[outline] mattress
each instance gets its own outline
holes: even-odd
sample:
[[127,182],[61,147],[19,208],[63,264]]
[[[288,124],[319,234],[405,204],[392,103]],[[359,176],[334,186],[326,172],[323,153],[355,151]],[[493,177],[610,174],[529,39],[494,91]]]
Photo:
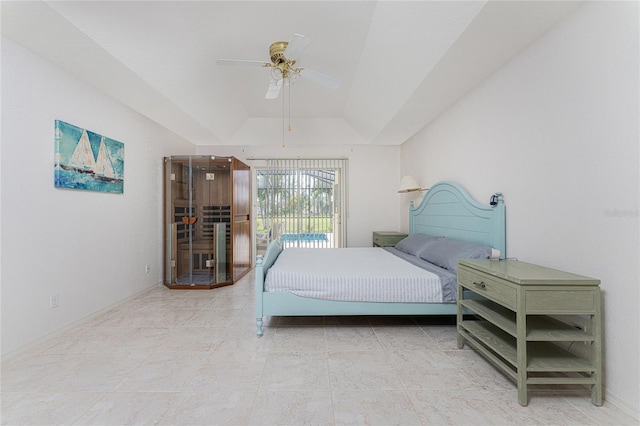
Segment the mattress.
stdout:
[[265,280],[265,291],[274,292],[286,291],[304,297],[339,301],[441,303],[447,301],[443,297],[442,281],[439,274],[426,270],[399,257],[382,248],[300,248],[295,247],[284,249],[274,264],[269,270]]

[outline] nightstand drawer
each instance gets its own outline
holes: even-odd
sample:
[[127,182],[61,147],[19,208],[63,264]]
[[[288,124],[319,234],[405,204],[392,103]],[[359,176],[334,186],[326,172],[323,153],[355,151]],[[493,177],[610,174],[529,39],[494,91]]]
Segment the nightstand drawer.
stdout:
[[569,314],[574,313],[578,314],[595,313],[597,308],[597,301],[599,288],[591,289],[583,289],[566,288],[563,290],[559,289],[549,290],[539,289],[531,290],[527,290],[525,294],[526,308],[527,313],[560,314]]
[[517,289],[498,279],[470,270],[460,267],[458,271],[458,280],[462,286],[470,288],[476,293],[498,302],[512,309],[516,309],[516,301]]
[[396,232],[380,231],[373,231],[373,246],[386,247],[395,246],[398,242],[407,237],[407,234],[403,233]]

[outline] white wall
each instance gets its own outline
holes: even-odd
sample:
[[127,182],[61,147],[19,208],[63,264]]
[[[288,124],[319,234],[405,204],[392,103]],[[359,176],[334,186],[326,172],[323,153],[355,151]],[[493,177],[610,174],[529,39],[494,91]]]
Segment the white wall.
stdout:
[[[2,197],[1,228],[1,309],[2,355],[14,353],[23,347],[160,282],[162,277],[162,156],[174,153],[192,153],[195,147],[4,37],[2,41],[2,96],[1,193]],[[125,144],[125,171],[124,194],[114,194],[57,189],[53,186],[54,126],[55,118],[118,140]],[[60,307],[49,309],[49,296],[58,293]],[[152,273],[145,275],[145,264],[150,264]]]
[[365,246],[372,246],[372,231],[377,230],[399,231],[400,227],[400,213],[397,208],[400,198],[397,190],[399,183],[399,169],[400,147],[394,146],[344,145],[318,146],[286,145],[283,149],[280,145],[268,147],[258,146],[233,147],[229,146],[201,146],[197,148],[198,154],[207,155],[234,156],[254,167],[262,162],[247,160],[247,158],[349,158],[349,190],[347,228],[347,243],[348,247]]
[[[604,305],[605,369],[606,398],[640,418],[640,355],[639,184],[639,2],[586,2],[580,8],[413,138],[402,146],[401,167],[403,174],[414,174],[424,186],[440,180],[451,180],[464,185],[477,200],[487,203],[492,192],[503,191],[507,209],[507,254],[511,257],[601,279]],[[404,230],[409,225],[402,217]]]

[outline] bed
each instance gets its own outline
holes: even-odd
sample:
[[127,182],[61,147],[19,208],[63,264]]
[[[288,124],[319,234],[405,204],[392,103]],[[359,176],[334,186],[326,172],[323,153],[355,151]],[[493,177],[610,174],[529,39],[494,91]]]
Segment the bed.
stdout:
[[[501,192],[491,195],[489,205],[478,204],[460,185],[450,182],[440,182],[431,187],[417,208],[412,202],[409,209],[409,236],[393,248],[292,249],[283,250],[280,241],[271,241],[265,255],[257,257],[255,279],[257,336],[262,337],[263,316],[330,316],[353,315],[456,315],[455,289],[456,249],[466,258],[468,253],[478,256],[494,257],[504,259],[506,254],[505,208]],[[361,290],[345,291],[347,281]],[[303,266],[303,271],[296,270],[296,266]],[[298,289],[298,284],[306,284]]]

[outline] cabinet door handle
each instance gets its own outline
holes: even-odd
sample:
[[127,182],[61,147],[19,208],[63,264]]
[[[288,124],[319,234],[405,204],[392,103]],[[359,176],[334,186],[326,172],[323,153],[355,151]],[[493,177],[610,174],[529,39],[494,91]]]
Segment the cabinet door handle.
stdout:
[[475,282],[474,280],[473,285],[477,287],[478,288],[483,289],[487,288],[486,287],[485,283],[483,281],[479,282]]

